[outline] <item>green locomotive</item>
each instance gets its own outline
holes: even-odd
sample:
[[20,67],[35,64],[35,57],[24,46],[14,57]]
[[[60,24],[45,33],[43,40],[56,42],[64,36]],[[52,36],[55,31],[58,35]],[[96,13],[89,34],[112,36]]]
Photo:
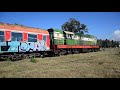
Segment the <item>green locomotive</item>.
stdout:
[[59,30],[60,29],[49,29],[48,31],[50,32],[51,40],[51,41],[55,41],[51,43],[53,44],[51,45],[96,45],[97,43],[97,38],[95,36],[87,34],[84,35],[76,34],[72,32]]
[[98,51],[100,47],[97,45],[97,38],[95,36],[87,34],[83,35],[77,34],[72,32],[59,30],[58,29],[54,29],[50,28],[52,29],[48,29],[48,31],[50,35],[50,45],[51,45],[50,47],[53,51],[54,53],[58,54],[62,52],[63,53],[64,51],[64,54],[72,53],[76,53],[77,51],[77,53],[82,52],[94,51]]

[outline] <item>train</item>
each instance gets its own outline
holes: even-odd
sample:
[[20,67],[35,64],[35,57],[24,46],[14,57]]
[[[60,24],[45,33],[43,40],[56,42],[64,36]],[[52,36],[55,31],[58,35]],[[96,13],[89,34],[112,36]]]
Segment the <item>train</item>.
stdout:
[[46,56],[57,56],[70,54],[74,54],[84,52],[91,52],[95,51],[95,52],[100,50],[100,46],[98,45],[97,44],[97,37],[94,36],[89,34],[84,34],[80,35],[80,34],[67,31],[65,31],[58,29],[50,28],[46,30],[44,29],[37,28],[24,26],[22,25],[9,24],[5,23],[0,23],[0,59],[6,59],[15,60],[28,58],[33,57],[42,57],[42,58]]

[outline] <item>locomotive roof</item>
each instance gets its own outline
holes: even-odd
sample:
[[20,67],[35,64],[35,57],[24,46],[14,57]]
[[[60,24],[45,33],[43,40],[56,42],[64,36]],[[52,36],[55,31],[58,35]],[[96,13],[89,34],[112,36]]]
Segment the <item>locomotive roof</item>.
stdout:
[[76,35],[89,38],[97,38],[95,36],[88,34],[81,34],[77,33],[74,35]]
[[65,33],[70,34],[75,34],[73,32],[65,31],[64,30]]
[[16,24],[12,24],[0,23],[0,29],[7,29],[13,31],[11,30],[18,31],[29,32],[38,33],[49,34],[47,30],[45,30],[37,28],[29,27],[21,25]]
[[63,33],[63,31],[59,29],[52,29],[57,32]]
[[97,38],[94,36],[89,34],[86,34],[82,35],[82,36],[90,38]]

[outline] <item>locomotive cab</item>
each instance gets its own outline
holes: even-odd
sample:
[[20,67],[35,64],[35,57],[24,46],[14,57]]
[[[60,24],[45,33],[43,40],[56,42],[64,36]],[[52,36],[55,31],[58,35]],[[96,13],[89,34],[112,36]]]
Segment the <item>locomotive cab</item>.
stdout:
[[54,33],[52,28],[50,29],[48,29],[48,30],[50,37],[50,45],[54,45]]
[[53,28],[49,29],[48,30],[50,37],[50,44],[53,45],[64,45],[64,40],[63,31],[58,29],[51,29]]

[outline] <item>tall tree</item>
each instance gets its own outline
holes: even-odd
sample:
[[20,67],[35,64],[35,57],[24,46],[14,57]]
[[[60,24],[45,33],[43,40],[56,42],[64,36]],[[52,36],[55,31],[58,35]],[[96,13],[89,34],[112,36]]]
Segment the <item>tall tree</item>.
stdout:
[[97,42],[97,46],[98,44],[101,48],[102,47],[102,43],[103,43],[101,39],[98,39]]
[[80,32],[83,31],[84,32],[88,32],[88,29],[86,25],[85,24],[81,24]]
[[84,32],[88,32],[88,29],[86,25],[84,24],[80,24],[80,21],[77,20],[73,18],[70,18],[68,22],[65,22],[62,26],[62,30],[66,31],[70,31],[71,32],[84,34]]

